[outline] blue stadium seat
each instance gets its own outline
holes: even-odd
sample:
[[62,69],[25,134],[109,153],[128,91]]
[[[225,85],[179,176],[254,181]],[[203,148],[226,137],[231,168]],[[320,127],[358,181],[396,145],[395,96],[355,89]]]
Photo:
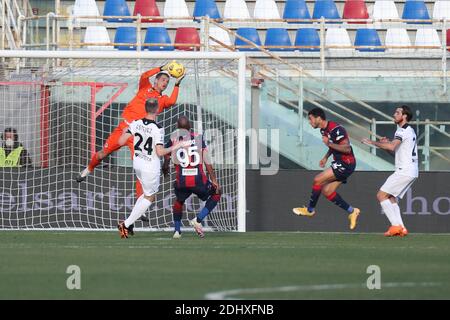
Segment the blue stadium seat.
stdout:
[[[130,16],[130,12],[127,4],[125,0],[106,0],[103,15],[106,16]],[[109,18],[111,19],[106,19],[107,22],[132,22],[133,20],[134,19],[120,18]]]
[[319,18],[323,17],[326,19],[339,19],[341,18],[337,9],[336,5],[333,0],[317,0],[314,7],[313,15],[313,19],[321,19]]
[[[237,29],[237,34],[242,37],[247,39],[258,45],[262,45],[261,42],[259,35],[256,29],[257,28],[247,28],[243,27]],[[235,42],[235,46],[249,46],[249,44],[242,40],[236,37]],[[254,48],[238,48],[239,51],[258,51],[258,49]]]
[[[114,39],[114,43],[133,43],[133,44],[137,42],[136,35],[136,27],[118,27],[116,30],[115,38]],[[136,46],[130,45],[115,45],[115,48],[121,50],[136,50]]]
[[[378,34],[376,30],[377,29],[358,29],[355,37],[355,41],[354,45],[357,46],[381,46],[381,42]],[[357,50],[364,52],[383,52],[386,50],[382,48],[358,48]]]
[[[149,27],[147,29],[145,38],[144,43],[149,44],[163,43],[164,44],[171,44],[171,40],[169,36],[168,32],[165,27]],[[175,47],[171,46],[144,46],[144,49],[147,49],[151,51],[173,51]]]
[[[305,0],[287,0],[286,3],[283,15],[283,19],[311,19],[311,16],[306,5]],[[307,23],[305,22],[288,22],[291,23]]]
[[[407,0],[404,6],[404,8],[402,18],[408,20],[408,19],[413,20],[429,20],[430,18],[425,2],[422,0]],[[425,24],[422,22],[410,22],[416,24],[420,23]]]
[[[320,38],[318,33],[316,29],[314,28],[305,28],[301,29],[298,29],[296,35],[295,42],[295,46],[320,46]],[[304,51],[320,51],[320,49],[318,48],[300,48],[295,50]]]
[[194,9],[193,16],[196,17],[208,16],[213,19],[221,19],[220,13],[214,0],[196,0]]
[[282,46],[282,48],[267,48],[267,50],[272,51],[293,51],[292,45],[288,32],[285,28],[269,28],[266,33],[265,46]]

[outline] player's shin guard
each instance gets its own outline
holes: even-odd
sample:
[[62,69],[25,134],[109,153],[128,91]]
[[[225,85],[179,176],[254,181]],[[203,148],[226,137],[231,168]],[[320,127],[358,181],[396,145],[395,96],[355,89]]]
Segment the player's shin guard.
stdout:
[[312,190],[312,191],[308,207],[308,211],[311,212],[313,212],[316,206],[321,193],[322,187],[323,186],[317,185],[313,185]]
[[91,159],[90,163],[88,165],[88,169],[91,173],[95,168],[95,167],[99,165],[99,164],[103,161],[98,159],[98,153],[96,152]]
[[221,195],[219,194],[215,194],[211,196],[210,196],[206,202],[204,207],[197,216],[197,222],[199,222],[199,223],[215,208],[221,197]]
[[342,198],[338,193],[334,192],[328,196],[327,197],[328,200],[332,202],[336,205],[348,212],[351,213],[353,212],[353,207],[351,206],[344,200]]
[[173,205],[173,216],[175,232],[177,232],[181,233],[181,225],[182,213],[183,203],[182,203],[177,200],[176,200]]

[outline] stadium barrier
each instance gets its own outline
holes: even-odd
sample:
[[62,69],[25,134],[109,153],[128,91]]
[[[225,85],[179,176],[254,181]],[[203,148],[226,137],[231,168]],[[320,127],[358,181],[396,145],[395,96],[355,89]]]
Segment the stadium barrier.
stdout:
[[[300,217],[292,214],[292,208],[308,204],[313,178],[319,172],[302,170],[280,170],[277,175],[269,176],[261,176],[258,171],[251,171],[247,170],[247,231],[293,231],[316,232],[349,232],[347,214],[322,196],[319,200],[316,210],[316,215],[312,218]],[[450,233],[450,172],[421,172],[419,177],[405,196],[399,203],[404,223],[411,233]],[[353,206],[361,209],[361,215],[355,232],[384,232],[388,226],[388,221],[382,212],[376,197],[377,192],[391,172],[355,172],[350,178],[347,184],[343,184],[338,190],[339,194]]]
[[[96,179],[105,180],[109,183],[88,184],[88,189],[81,189],[71,178],[70,172],[74,170],[53,168],[37,170],[30,179],[20,170],[4,170],[0,172],[3,180],[8,182],[0,192],[0,203],[1,229],[22,228],[33,225],[37,228],[58,228],[111,229],[109,222],[123,217],[134,205],[132,168],[122,168],[124,174],[114,180],[114,176],[107,173],[96,173]],[[246,181],[247,189],[246,231],[293,231],[316,232],[349,232],[347,214],[335,206],[323,197],[319,198],[316,215],[312,218],[299,217],[292,214],[292,208],[307,203],[313,176],[319,172],[302,170],[280,170],[276,176],[262,176],[258,170],[247,170]],[[405,224],[411,233],[450,233],[450,172],[423,172],[412,188],[399,203]],[[384,232],[388,225],[388,221],[382,213],[376,198],[376,192],[391,172],[355,172],[351,177],[338,191],[351,205],[361,208],[361,215],[355,232]],[[149,215],[153,225],[165,226],[164,230],[171,227],[171,206],[173,199],[167,195],[151,208]],[[224,194],[222,200],[226,209],[222,214],[236,212],[235,202],[232,196]],[[50,171],[58,171],[67,172],[61,175],[61,182],[47,181],[52,175]],[[39,186],[41,184],[49,184],[44,193]],[[149,227],[137,221],[137,227],[145,229]],[[187,201],[187,208],[198,205]],[[67,224],[62,226],[60,222],[64,220]],[[130,179],[123,179],[124,175]]]

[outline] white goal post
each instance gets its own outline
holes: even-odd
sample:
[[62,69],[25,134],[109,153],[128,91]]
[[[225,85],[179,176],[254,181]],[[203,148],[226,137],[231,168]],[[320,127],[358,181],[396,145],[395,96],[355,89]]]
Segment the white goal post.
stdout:
[[[180,87],[180,92],[176,105],[158,114],[158,121],[166,128],[166,139],[174,129],[178,116],[186,115],[204,136],[209,148],[213,149],[213,164],[224,194],[218,205],[205,221],[206,227],[212,230],[244,232],[246,208],[245,181],[246,156],[245,137],[245,82],[246,62],[244,53],[229,52],[73,51],[40,51],[0,50],[0,56],[4,69],[0,76],[0,133],[13,127],[18,138],[15,142],[26,150],[31,163],[16,168],[0,163],[0,230],[23,229],[111,230],[130,213],[134,202],[134,175],[127,146],[114,153],[80,184],[73,181],[79,171],[86,166],[93,152],[101,149],[106,139],[118,123],[123,109],[136,93],[140,75],[144,72],[173,60],[183,63],[188,72]],[[162,179],[156,203],[147,212],[149,223],[137,222],[136,230],[171,230],[174,173]],[[197,199],[185,203],[183,225],[188,226],[187,219],[192,219],[202,205]],[[170,80],[169,88],[162,94],[171,95],[174,80]]]

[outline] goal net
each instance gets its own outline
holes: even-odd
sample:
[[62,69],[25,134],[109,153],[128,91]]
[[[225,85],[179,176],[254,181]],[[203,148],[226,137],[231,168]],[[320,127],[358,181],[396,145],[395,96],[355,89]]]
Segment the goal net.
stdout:
[[[77,183],[75,179],[86,166],[95,151],[100,151],[107,138],[120,122],[123,109],[137,92],[140,75],[147,70],[163,65],[175,59],[186,67],[187,75],[181,84],[177,103],[158,115],[157,122],[165,127],[167,141],[176,127],[177,119],[182,115],[187,116],[193,125],[193,130],[203,135],[219,182],[222,188],[222,198],[217,206],[204,222],[207,229],[225,231],[245,231],[245,73],[245,57],[238,53],[167,52],[76,52],[2,51],[5,68],[0,80],[0,132],[4,135],[0,151],[0,229],[112,229],[130,214],[136,200],[135,181],[130,151],[125,146],[105,159],[83,182]],[[172,205],[175,197],[173,189],[175,174],[172,166],[170,175],[161,178],[161,185],[155,201],[146,214],[150,222],[136,221],[135,228],[145,230],[165,230],[172,227]],[[184,227],[199,211],[204,204],[193,195],[185,202],[183,220]],[[175,81],[173,77],[163,94],[171,95]],[[5,145],[6,135],[14,135],[13,144]]]

